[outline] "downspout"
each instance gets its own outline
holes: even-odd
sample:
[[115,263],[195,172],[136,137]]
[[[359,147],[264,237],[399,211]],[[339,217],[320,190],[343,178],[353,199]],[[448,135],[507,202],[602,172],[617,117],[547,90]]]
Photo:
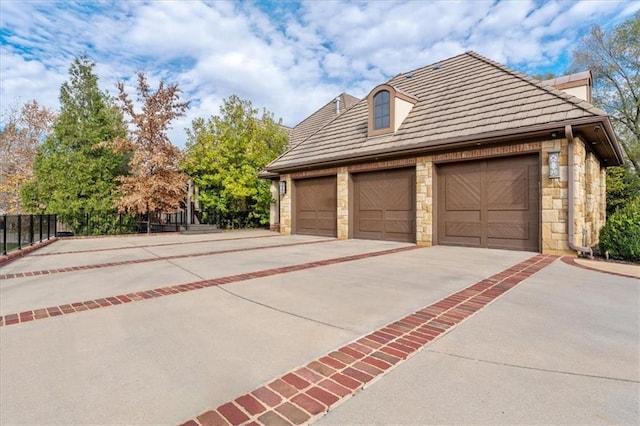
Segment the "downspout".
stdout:
[[568,226],[568,241],[570,249],[577,251],[577,252],[587,254],[591,259],[593,256],[593,250],[589,247],[578,246],[575,242],[574,223],[574,195],[575,191],[574,172],[575,163],[574,154],[574,138],[571,125],[565,125],[565,133],[568,143]]

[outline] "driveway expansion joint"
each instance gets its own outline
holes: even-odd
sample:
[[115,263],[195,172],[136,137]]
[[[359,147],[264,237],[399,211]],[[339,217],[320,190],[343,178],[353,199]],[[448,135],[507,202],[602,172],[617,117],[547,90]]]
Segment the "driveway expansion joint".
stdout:
[[457,354],[427,349],[425,350],[428,352],[466,360],[499,366],[543,372],[547,373],[567,375],[590,378],[615,381],[619,382],[640,383],[640,380],[622,378],[597,375],[560,370],[548,369],[537,367],[515,364],[476,358]]
[[[396,248],[316,261],[257,271],[187,283],[131,293],[119,295],[81,302],[68,303],[63,305],[24,311],[0,316],[0,327],[18,324],[60,315],[66,315],[82,311],[129,303],[186,292],[269,276],[276,275],[330,265],[397,253],[421,248],[415,245]],[[314,241],[301,243],[281,245],[275,247],[287,247],[295,245],[317,243]],[[334,240],[321,240],[316,242],[324,242]],[[245,251],[245,249],[234,251]]]
[[[110,251],[127,250],[155,247],[186,245],[208,243],[216,242],[217,243],[230,241],[234,241],[250,239],[267,238],[281,236],[278,234],[273,235],[263,235],[239,237],[228,238],[220,239],[221,238],[192,241],[187,241],[155,244],[137,245],[130,241],[125,241],[130,246],[81,250],[74,250],[45,253],[37,253],[31,255],[33,256],[47,256],[71,254],[90,253]],[[133,234],[130,236],[135,236],[138,234]]]
[[425,348],[430,342],[444,335],[511,289],[556,260],[557,256],[539,254],[478,282],[379,329],[281,376],[251,391],[187,421],[182,425],[235,425],[306,424],[311,423],[386,375],[390,371]]
[[262,246],[250,248],[244,248],[221,250],[206,252],[167,256],[159,256],[145,249],[149,253],[155,257],[143,259],[139,259],[105,263],[66,267],[54,269],[4,274],[0,274],[0,280],[5,279],[11,279],[59,273],[72,272],[82,270],[87,270],[119,266],[171,260],[225,254],[244,251],[268,249],[272,248],[289,247],[302,245],[317,244],[336,240],[333,239],[307,241],[288,244],[279,244]]

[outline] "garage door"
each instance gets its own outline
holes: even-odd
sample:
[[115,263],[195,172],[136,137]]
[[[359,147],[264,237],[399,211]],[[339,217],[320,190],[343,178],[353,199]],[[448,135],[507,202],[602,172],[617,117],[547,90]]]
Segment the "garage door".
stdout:
[[337,193],[336,176],[329,177],[295,180],[295,189],[296,227],[295,233],[299,234],[337,237]]
[[415,168],[362,173],[353,175],[354,201],[354,238],[415,242]]
[[438,166],[438,240],[439,244],[535,251],[539,251],[539,164],[537,156],[520,157],[450,164]]

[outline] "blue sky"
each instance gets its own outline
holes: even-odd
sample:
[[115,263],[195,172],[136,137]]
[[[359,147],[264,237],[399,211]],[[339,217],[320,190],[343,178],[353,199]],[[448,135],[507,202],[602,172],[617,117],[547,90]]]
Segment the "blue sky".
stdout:
[[470,49],[527,74],[565,73],[576,41],[595,24],[608,29],[627,19],[640,8],[639,1],[379,1],[363,2],[341,1],[278,2],[262,1],[214,2],[192,1],[108,1],[94,2],[1,0],[0,5],[0,107],[4,117],[10,108],[32,99],[57,110],[60,85],[66,80],[68,67],[74,56],[86,54],[94,60],[102,89],[114,95],[116,81],[124,80],[132,94],[136,71],[144,71],[155,84],[161,79],[178,84],[192,104],[187,116],[175,122],[170,135],[175,145],[184,146],[186,127],[190,127],[191,119],[218,114],[222,100],[234,94],[272,112],[291,127],[343,91],[362,98],[375,86],[398,73],[425,66]]

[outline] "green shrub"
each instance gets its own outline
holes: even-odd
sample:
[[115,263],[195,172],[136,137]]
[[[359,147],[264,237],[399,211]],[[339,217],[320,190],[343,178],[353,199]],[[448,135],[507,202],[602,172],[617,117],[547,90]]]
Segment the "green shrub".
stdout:
[[620,208],[608,218],[607,222],[600,232],[600,248],[603,253],[608,251],[611,258],[632,261],[640,261],[640,196],[629,201],[625,206]]

